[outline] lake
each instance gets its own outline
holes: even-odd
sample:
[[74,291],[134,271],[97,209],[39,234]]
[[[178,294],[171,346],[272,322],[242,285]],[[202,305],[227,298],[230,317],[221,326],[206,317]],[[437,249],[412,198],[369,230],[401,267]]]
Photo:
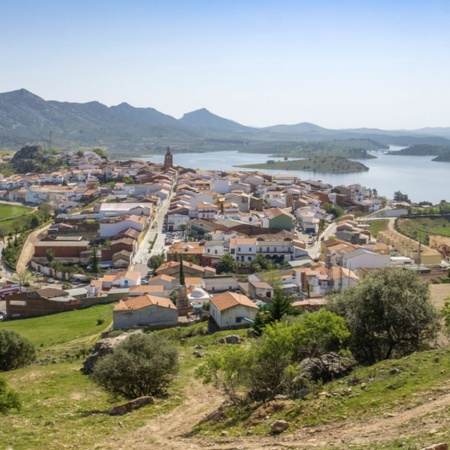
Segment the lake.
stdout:
[[[450,184],[450,163],[438,162],[433,162],[431,156],[402,156],[388,155],[380,151],[371,153],[378,159],[359,160],[368,167],[369,171],[365,172],[346,174],[325,174],[316,172],[296,171],[264,170],[268,173],[287,173],[294,174],[302,179],[315,178],[334,185],[359,183],[369,188],[376,189],[380,195],[392,198],[395,191],[399,190],[403,193],[408,195],[413,202],[430,201],[435,204],[444,199],[450,201],[450,197],[448,189]],[[258,163],[263,163],[270,159],[279,160],[267,154],[255,154],[241,153],[234,151],[225,151],[221,152],[205,153],[174,154],[174,164],[185,167],[215,170],[236,170],[235,165]],[[164,154],[139,158],[141,159],[156,162],[163,162]],[[400,147],[391,147],[393,151]]]

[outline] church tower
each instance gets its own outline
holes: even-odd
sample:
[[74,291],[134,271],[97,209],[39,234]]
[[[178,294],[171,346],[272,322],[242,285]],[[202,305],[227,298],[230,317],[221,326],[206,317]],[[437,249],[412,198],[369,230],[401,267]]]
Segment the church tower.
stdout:
[[164,170],[168,170],[168,169],[173,167],[173,156],[171,152],[169,147],[167,147],[167,149],[164,160]]
[[193,310],[192,306],[189,303],[187,296],[187,291],[185,283],[185,279],[183,266],[183,262],[182,255],[180,255],[180,270],[179,274],[180,282],[180,286],[178,290],[178,296],[176,301],[176,305],[178,312],[178,316],[187,316],[189,312],[192,312]]

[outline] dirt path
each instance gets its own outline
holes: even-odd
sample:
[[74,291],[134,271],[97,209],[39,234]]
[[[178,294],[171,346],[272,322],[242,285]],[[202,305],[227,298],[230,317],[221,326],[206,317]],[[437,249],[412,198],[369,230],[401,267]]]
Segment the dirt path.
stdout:
[[[388,443],[398,439],[404,439],[428,432],[432,435],[440,428],[450,428],[450,417],[443,412],[450,404],[450,380],[438,395],[432,392],[425,396],[425,403],[420,404],[421,400],[415,406],[388,414],[374,416],[371,420],[345,421],[316,427],[297,430],[291,434],[287,432],[278,436],[265,435],[197,437],[190,438],[186,436],[195,424],[217,408],[222,401],[213,388],[208,388],[192,385],[186,391],[187,398],[183,405],[166,414],[149,421],[146,425],[124,436],[112,436],[109,442],[103,444],[98,448],[119,449],[139,449],[198,450],[202,449],[221,450],[298,449],[327,449],[331,447],[346,449],[353,444],[369,447],[375,443]],[[440,440],[437,433],[436,442]]]
[[52,224],[49,224],[30,233],[26,241],[23,246],[22,250],[16,265],[16,272],[20,272],[26,269],[34,253],[34,245],[38,240],[38,236],[43,232],[47,230]]
[[206,387],[199,382],[193,382],[188,385],[185,391],[186,399],[183,404],[166,414],[161,415],[150,421],[146,425],[123,436],[113,436],[110,442],[100,445],[99,448],[106,449],[122,450],[135,449],[199,449],[204,447],[203,443],[199,445],[197,443],[188,438],[182,436],[190,432],[195,425],[212,411],[218,408],[223,401],[223,399],[214,388],[208,386]]

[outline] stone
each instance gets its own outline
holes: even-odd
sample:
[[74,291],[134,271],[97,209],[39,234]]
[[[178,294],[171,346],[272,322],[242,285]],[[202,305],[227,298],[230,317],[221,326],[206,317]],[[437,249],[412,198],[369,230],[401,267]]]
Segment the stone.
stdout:
[[205,355],[200,352],[196,351],[192,353],[194,354],[193,355],[197,358],[203,358],[204,356]]
[[448,444],[444,443],[441,443],[437,444],[427,447],[424,449],[422,450],[448,450]]
[[220,344],[239,344],[243,342],[241,338],[237,335],[230,335],[223,337],[217,342]]
[[320,381],[327,382],[341,377],[348,374],[352,369],[356,363],[348,358],[342,357],[333,352],[331,352],[321,356],[320,358],[306,358],[300,362],[300,371],[299,376],[312,381]]
[[119,405],[117,405],[110,409],[108,412],[109,415],[123,415],[130,412],[135,409],[141,408],[143,406],[155,403],[153,397],[149,396],[144,396]]
[[289,425],[289,424],[287,421],[283,420],[276,420],[272,423],[271,428],[271,433],[278,434],[282,433],[283,432],[288,429]]
[[111,338],[105,338],[100,340],[96,343],[94,347],[93,352],[84,362],[81,371],[85,374],[91,373],[97,360],[102,357],[112,352],[115,347],[122,342],[132,335],[137,334],[141,334],[144,332],[141,330],[137,330],[127,333],[123,333],[117,337]]

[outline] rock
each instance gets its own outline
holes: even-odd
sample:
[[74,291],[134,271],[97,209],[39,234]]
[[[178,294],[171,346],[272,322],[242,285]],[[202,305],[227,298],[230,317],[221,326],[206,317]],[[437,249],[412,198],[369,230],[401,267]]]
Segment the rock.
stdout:
[[223,337],[217,342],[220,344],[239,344],[243,342],[241,338],[237,335],[230,335]]
[[146,405],[153,404],[155,400],[150,396],[144,396],[146,397],[141,397],[119,405],[115,406],[108,411],[108,415],[122,415]]
[[195,346],[195,349],[202,349],[205,347],[203,345],[199,344]]
[[203,358],[204,356],[205,355],[197,351],[196,351],[192,353],[194,354],[193,355],[197,358]]
[[341,357],[335,353],[331,352],[321,356],[320,358],[307,358],[301,361],[300,366],[300,371],[299,376],[312,381],[321,381],[326,382],[346,375],[351,371],[355,364],[355,362],[348,358]]
[[397,368],[393,368],[390,372],[391,375],[395,375],[400,373],[400,370]]
[[278,434],[282,433],[283,432],[288,429],[289,425],[289,424],[287,421],[283,420],[277,420],[271,424],[271,433]]
[[112,338],[107,338],[99,340],[95,345],[93,351],[92,355],[87,358],[84,362],[81,371],[86,374],[91,373],[96,362],[99,358],[111,353],[116,346],[125,340],[129,337],[134,334],[143,334],[142,330],[138,330],[128,333],[124,333],[116,337]]

